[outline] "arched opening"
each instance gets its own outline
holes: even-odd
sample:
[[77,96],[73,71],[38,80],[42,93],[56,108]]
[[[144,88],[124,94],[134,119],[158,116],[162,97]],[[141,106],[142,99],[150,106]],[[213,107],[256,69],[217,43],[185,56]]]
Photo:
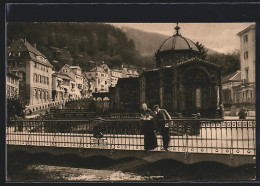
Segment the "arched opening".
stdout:
[[183,114],[187,116],[191,116],[193,114],[199,113],[202,115],[201,116],[205,117],[209,114],[207,114],[207,110],[210,109],[210,99],[211,95],[210,90],[210,81],[208,76],[206,72],[203,70],[199,68],[194,68],[187,71],[184,74],[182,84],[183,82],[184,94],[183,93],[184,98],[183,100],[184,106],[184,112]]

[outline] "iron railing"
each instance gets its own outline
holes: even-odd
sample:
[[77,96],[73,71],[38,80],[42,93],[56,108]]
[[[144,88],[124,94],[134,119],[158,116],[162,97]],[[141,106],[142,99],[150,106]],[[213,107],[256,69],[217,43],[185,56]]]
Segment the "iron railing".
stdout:
[[[6,130],[6,143],[9,145],[26,145],[41,146],[64,147],[72,147],[81,149],[88,148],[116,149],[127,150],[144,150],[144,139],[142,126],[138,119],[95,119],[91,120],[23,120],[9,121]],[[237,154],[242,155],[256,155],[256,120],[240,120],[200,119],[175,119],[167,121],[169,123],[170,139],[168,150],[174,152],[197,153]],[[158,147],[153,150],[158,151],[163,150],[162,139],[159,131],[156,126],[157,121],[154,121],[155,129],[157,136]]]

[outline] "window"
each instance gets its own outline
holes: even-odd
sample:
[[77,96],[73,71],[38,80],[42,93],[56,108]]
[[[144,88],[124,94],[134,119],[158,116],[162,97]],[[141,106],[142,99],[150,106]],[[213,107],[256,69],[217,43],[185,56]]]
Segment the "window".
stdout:
[[247,43],[248,41],[248,35],[245,35],[244,38],[244,43]]
[[49,78],[47,76],[47,82],[46,82],[48,86],[49,84]]
[[196,88],[196,108],[201,108],[201,89],[200,88]]
[[20,55],[19,51],[18,53],[13,53],[14,58],[15,57],[19,57]]
[[10,87],[11,86],[7,85],[7,97],[11,96],[10,95]]
[[37,93],[37,89],[34,89],[34,97],[37,99],[38,98]]
[[37,82],[37,75],[38,74],[34,73],[33,78],[33,82]]
[[63,69],[63,72],[66,73],[67,73],[67,69]]
[[249,77],[247,76],[249,76],[248,72],[248,68],[249,67],[245,68],[246,76],[246,78],[247,82]]
[[38,75],[38,81],[40,84],[41,80],[41,75]]
[[41,90],[39,88],[38,93],[38,99],[41,99]]
[[44,99],[44,91],[41,92],[42,96],[41,94],[41,99]]
[[244,59],[247,60],[248,58],[248,51],[244,52]]

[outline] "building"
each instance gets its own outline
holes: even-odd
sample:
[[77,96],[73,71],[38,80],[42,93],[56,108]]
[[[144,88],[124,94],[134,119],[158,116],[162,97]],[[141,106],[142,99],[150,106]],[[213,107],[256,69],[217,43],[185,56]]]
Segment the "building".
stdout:
[[7,72],[6,83],[6,98],[17,98],[19,95],[19,77],[9,72]]
[[122,77],[124,78],[131,77],[138,77],[139,75],[137,71],[137,68],[135,66],[129,65],[122,65],[121,68]]
[[8,48],[8,52],[7,65],[11,72],[15,74],[19,77],[19,96],[25,103],[29,107],[39,106],[39,109],[46,108],[51,101],[52,95],[52,66],[47,59],[42,53],[37,50],[36,45],[32,46],[26,39],[19,39],[14,42]]
[[116,69],[112,69],[111,71],[110,82],[110,87],[115,87],[118,81],[118,79],[123,77],[122,72],[120,70]]
[[95,87],[94,91],[95,93],[100,92],[107,92],[109,91],[110,81],[110,69],[106,66],[108,65],[102,64],[104,65],[97,66],[88,72],[85,72],[85,77],[89,80],[93,82],[94,82],[94,87]]
[[84,78],[82,74],[81,68],[78,66],[71,66],[67,64],[65,64],[61,69],[59,72],[60,73],[66,74],[74,81],[71,81],[71,98],[74,99],[80,99],[84,97],[84,89],[83,91],[84,83]]
[[117,84],[116,87],[115,87],[111,89],[110,98],[110,109],[111,107],[113,111],[118,112],[137,112],[140,110],[139,101],[139,81],[138,77],[130,77],[128,78],[121,78],[119,79]]
[[[140,103],[146,103],[148,107],[148,108],[152,108],[154,105],[159,104],[160,100],[159,94],[160,80],[158,77],[159,77],[159,70],[157,69],[152,69],[154,70],[150,70],[144,71],[142,72],[139,78],[139,82],[140,98]],[[167,110],[169,109],[167,108],[166,108]]]
[[234,87],[240,86],[241,84],[241,71],[239,70],[226,76],[222,78],[222,101],[225,111],[230,114],[231,109],[234,103],[234,98],[236,93],[234,89]]
[[194,42],[182,36],[179,31],[180,27],[178,25],[175,27],[176,33],[161,44],[155,55],[157,68],[149,71],[143,71],[140,77],[140,103],[147,103],[150,108],[155,104],[159,104],[163,108],[167,109],[172,115],[192,116],[193,114],[200,113],[202,117],[215,117],[217,109],[221,103],[221,69],[213,63],[202,60],[199,57],[199,51]]
[[234,105],[238,108],[243,106],[250,110],[255,110],[255,74],[256,52],[255,30],[255,24],[253,24],[236,34],[239,36],[240,40],[240,47],[241,75],[241,85],[239,86],[234,87]]

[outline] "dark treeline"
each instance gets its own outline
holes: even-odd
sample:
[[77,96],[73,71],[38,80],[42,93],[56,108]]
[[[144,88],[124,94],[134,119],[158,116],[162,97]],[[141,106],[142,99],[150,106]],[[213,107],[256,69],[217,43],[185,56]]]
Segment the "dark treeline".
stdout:
[[124,32],[112,25],[100,23],[8,23],[7,26],[8,42],[7,40],[8,47],[15,39],[22,38],[26,38],[32,45],[36,42],[37,49],[45,55],[54,66],[55,70],[59,70],[65,63],[72,65],[80,65],[83,70],[88,70],[92,67],[90,61],[100,62],[103,61],[109,65],[109,67],[116,67],[122,64],[134,65],[141,68],[145,67],[148,68],[152,68],[154,64],[153,57],[144,57],[140,55],[135,46],[133,40],[128,39]]
[[232,53],[225,54],[221,53],[216,53],[209,55],[207,55],[206,60],[214,63],[218,65],[222,68],[222,76],[225,76],[238,70],[240,70],[240,56],[239,51],[235,51]]

